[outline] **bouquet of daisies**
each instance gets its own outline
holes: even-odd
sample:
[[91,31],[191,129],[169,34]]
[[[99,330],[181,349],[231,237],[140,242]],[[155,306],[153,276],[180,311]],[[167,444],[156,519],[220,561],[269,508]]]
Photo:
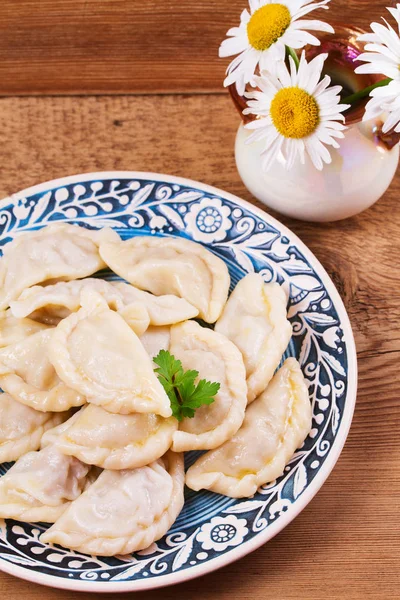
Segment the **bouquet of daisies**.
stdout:
[[338,148],[340,139],[344,137],[346,112],[356,101],[371,95],[362,119],[368,120],[384,113],[386,117],[382,129],[383,133],[400,132],[400,4],[395,8],[387,8],[397,22],[397,33],[384,18],[384,24],[371,23],[371,33],[360,35],[358,41],[365,43],[365,51],[355,58],[355,73],[383,75],[373,86],[345,97],[341,85],[331,85],[331,78],[322,72],[328,54],[320,54],[308,62],[303,47],[320,45],[320,40],[313,32],[334,33],[334,29],[325,22],[303,18],[318,8],[328,9],[329,0],[249,0],[249,9],[242,12],[239,26],[230,29],[220,47],[219,57],[236,56],[228,67],[224,86],[235,86],[238,94],[245,97],[248,106],[242,112],[253,117],[244,127],[253,131],[247,143],[264,140],[262,155],[264,170],[269,170],[279,151],[284,155],[286,168],[290,169],[298,158],[304,165],[307,155],[317,169],[322,170],[324,163],[332,162],[329,147]]

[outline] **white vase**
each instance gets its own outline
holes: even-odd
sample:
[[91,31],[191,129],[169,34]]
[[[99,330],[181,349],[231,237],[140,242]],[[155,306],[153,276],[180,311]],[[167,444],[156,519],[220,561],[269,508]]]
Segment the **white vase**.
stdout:
[[245,186],[253,195],[267,206],[285,215],[302,220],[323,222],[339,220],[358,214],[372,205],[381,197],[389,186],[396,171],[399,158],[399,145],[389,149],[374,134],[376,122],[351,124],[339,149],[332,151],[332,163],[319,172],[310,161],[307,165],[295,164],[291,171],[286,170],[282,156],[278,157],[269,172],[265,173],[262,168],[260,153],[264,143],[245,144],[251,132],[241,124],[237,132],[235,150],[237,168]]
[[[240,125],[236,137],[235,155],[238,171],[245,185],[254,196],[269,207],[285,215],[303,220],[320,222],[340,220],[358,214],[372,205],[381,197],[391,183],[398,164],[400,135],[393,132],[382,134],[382,118],[362,123],[367,98],[355,104],[345,112],[347,130],[338,150],[331,150],[332,163],[319,172],[310,161],[307,165],[295,164],[290,171],[286,170],[283,156],[279,155],[268,173],[263,171],[260,154],[265,142],[246,144],[247,139],[252,132]],[[308,60],[321,52],[329,54],[324,66],[324,72],[331,76],[333,84],[341,84],[346,91],[345,95],[361,90],[377,82],[383,76],[375,75],[355,75],[356,59],[364,47],[357,39],[362,30],[336,24],[334,34],[320,35],[321,45],[307,48]],[[237,93],[236,88],[233,84],[229,90],[244,124],[254,119],[252,115],[242,116],[247,101]]]

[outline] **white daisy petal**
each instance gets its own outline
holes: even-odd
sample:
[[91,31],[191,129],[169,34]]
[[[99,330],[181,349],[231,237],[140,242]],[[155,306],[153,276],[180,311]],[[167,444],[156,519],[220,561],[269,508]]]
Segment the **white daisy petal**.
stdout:
[[229,36],[241,36],[244,34],[243,30],[239,27],[234,27],[230,29],[229,29],[226,35]]
[[296,64],[292,56],[289,56],[290,73],[291,85],[296,86],[298,77]]
[[392,112],[390,112],[382,128],[383,132],[386,133],[397,126],[398,126],[400,119],[400,112],[399,110],[395,110]]
[[219,48],[219,57],[222,58],[231,56],[242,52],[247,49],[248,44],[247,40],[238,36],[236,37],[228,38],[224,40],[221,44]]
[[317,151],[314,139],[306,139],[305,142],[306,150],[312,162],[316,168],[316,169],[321,170],[323,169],[323,162]]
[[376,60],[380,60],[385,61],[386,57],[395,63],[397,63],[399,56],[391,49],[381,44],[374,43],[370,43],[365,45],[365,52],[358,56],[357,60],[361,61],[366,60],[364,61]]
[[327,147],[322,143],[321,142],[317,135],[314,144],[315,142],[315,148],[323,161],[328,164],[331,163],[332,159],[331,154]]
[[318,31],[330,33],[334,33],[333,27],[327,23],[317,20],[305,20],[301,19],[303,20],[297,21],[297,20],[293,22],[291,27],[295,30],[301,29],[311,31]]
[[[364,34],[359,36],[359,40],[366,43],[364,51],[356,60],[367,63],[357,67],[354,71],[358,74],[382,74],[391,79],[400,80],[400,36],[384,18],[384,24],[375,22],[371,23],[371,29],[373,33]],[[396,8],[388,8],[389,12],[395,18],[399,30],[400,16],[400,5],[398,4]]]
[[245,127],[247,129],[260,129],[270,126],[270,122],[266,122],[267,116],[263,118],[257,119],[246,124]]
[[331,120],[330,116],[326,116],[321,113],[320,114],[321,118],[325,124],[327,125],[325,126],[338,131],[343,131],[348,128],[347,127],[341,123]]
[[320,46],[320,40],[315,36],[305,31],[299,30],[295,32],[293,31],[285,33],[282,39],[283,39],[286,45],[291,47],[295,49],[300,49],[308,44],[316,46]]
[[310,93],[313,93],[320,80],[321,74],[325,61],[329,54],[320,54],[309,62],[309,67],[310,75],[308,79],[306,90]]
[[[397,67],[391,66],[388,64],[382,65],[379,69],[379,74],[385,75],[387,77],[394,79],[399,76],[399,72]],[[378,74],[377,63],[373,64],[367,64],[357,67],[355,71],[358,74]]]
[[398,25],[399,31],[400,34],[400,19],[399,4],[397,4],[397,8],[387,7],[387,9],[395,19]]
[[320,141],[325,144],[333,146],[335,148],[339,148],[340,146],[338,142],[332,137],[328,131],[324,130],[324,128],[319,128],[321,129],[317,131],[317,136]]
[[260,137],[262,130],[256,131],[246,140],[246,143],[250,143],[255,142],[261,139],[265,139],[265,145],[266,145],[270,146],[279,136],[279,134],[273,126],[269,130],[267,129],[263,132],[264,134],[262,138]]
[[[313,69],[313,61],[307,63],[304,52],[302,52],[296,76],[296,82],[299,87],[307,90],[307,85],[309,81],[309,76],[316,73],[317,69]],[[321,72],[321,68],[319,71],[319,77]]]
[[[284,62],[282,61],[281,61],[277,64],[276,69],[276,75],[279,80],[284,87],[288,87],[292,84],[291,75],[290,75]],[[294,63],[293,59],[291,58],[292,62]]]
[[273,65],[271,70],[275,69],[274,68],[274,63],[284,61],[286,56],[286,45],[283,43],[282,38],[277,42],[275,43],[268,49],[268,55],[266,52],[266,56],[269,55],[269,66]]
[[313,92],[313,96],[317,97],[325,91],[329,86],[331,82],[331,78],[327,75],[325,75],[325,76],[316,86]]
[[297,20],[309,13],[318,8],[329,8],[326,6],[327,2],[321,2],[319,3],[315,3],[311,5],[305,6],[299,10],[296,14],[293,15],[293,18]]
[[248,49],[246,49],[230,63],[226,71],[227,74],[231,73],[239,67],[240,67],[242,63],[246,60],[246,57],[248,53]]
[[241,19],[241,26],[242,24],[246,25],[250,21],[251,15],[247,9],[244,9],[241,14],[240,21]]
[[387,86],[376,88],[370,94],[371,98],[367,104],[363,120],[366,121],[379,116],[384,113],[387,113],[382,129],[385,134],[392,129],[396,130],[400,123],[400,81],[391,81]]
[[262,165],[265,172],[269,170],[274,162],[275,162],[280,151],[283,143],[283,139],[280,135],[268,148],[268,150],[261,153],[262,161]]
[[286,161],[287,161],[286,168],[288,170],[290,170],[293,166],[298,155],[298,151],[297,142],[299,140],[293,140],[291,144],[287,144]]
[[260,9],[260,4],[259,0],[249,0],[249,4],[252,15],[259,7]]

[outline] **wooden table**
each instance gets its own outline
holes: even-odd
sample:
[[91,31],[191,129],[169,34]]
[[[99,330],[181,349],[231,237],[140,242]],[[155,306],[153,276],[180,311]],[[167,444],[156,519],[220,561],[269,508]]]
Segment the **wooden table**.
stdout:
[[[146,600],[185,598],[192,600],[223,599],[336,600],[387,600],[400,598],[399,564],[400,544],[399,510],[400,502],[399,369],[400,347],[400,180],[396,178],[387,194],[373,207],[357,217],[342,222],[320,225],[303,223],[280,217],[312,250],[331,275],[347,307],[354,330],[359,357],[359,389],[353,425],[341,458],[326,484],[299,517],[273,540],[241,561],[203,578],[171,588],[140,594]],[[0,71],[7,71],[8,79],[2,78],[2,93],[22,93],[26,96],[0,98],[0,197],[45,180],[81,172],[108,170],[146,170],[179,175],[212,184],[257,204],[241,183],[234,164],[233,145],[238,119],[226,94],[216,87],[223,70],[212,56],[224,31],[234,22],[245,2],[220,1],[215,11],[213,2],[173,1],[163,3],[164,11],[150,22],[165,20],[165,10],[178,15],[174,31],[179,31],[186,17],[192,19],[196,5],[200,14],[194,34],[204,28],[207,43],[215,46],[205,51],[206,60],[196,59],[197,86],[180,69],[184,61],[171,35],[165,49],[169,57],[176,51],[169,64],[169,73],[176,73],[174,84],[165,74],[158,89],[167,90],[169,95],[137,95],[137,90],[150,92],[153,81],[144,76],[148,65],[143,57],[137,66],[138,88],[133,82],[128,90],[118,83],[120,71],[114,72],[106,63],[102,71],[92,49],[95,67],[93,79],[80,83],[71,64],[57,79],[58,91],[127,92],[131,95],[70,97],[32,96],[52,91],[44,52],[40,52],[40,38],[31,64],[26,48],[19,50],[0,34],[0,57],[10,55],[9,65],[0,60]],[[29,25],[40,27],[36,8],[46,22],[61,20],[60,11],[81,4],[89,15],[96,12],[92,1],[36,2],[3,0],[1,10],[9,25],[22,18],[17,34],[22,35]],[[47,589],[0,573],[0,597],[9,600],[68,600],[92,596]],[[344,14],[357,25],[383,14],[384,1],[336,1],[335,15]],[[136,2],[97,2],[104,18],[112,3],[117,11],[110,20],[125,27],[120,13]],[[161,5],[155,2],[144,2],[138,18],[143,28],[151,15]],[[82,43],[75,62],[83,61],[86,73],[92,61],[90,49]],[[54,40],[58,50],[49,63],[62,65],[62,40]],[[175,92],[189,88],[201,89],[203,74],[208,94]],[[122,68],[129,68],[129,55],[121,57]],[[38,63],[43,66],[46,84],[39,78]],[[76,34],[81,41],[85,22]],[[9,78],[19,64],[15,81]],[[109,88],[104,85],[108,68]],[[122,51],[116,35],[115,47]],[[65,82],[74,80],[70,89]]]

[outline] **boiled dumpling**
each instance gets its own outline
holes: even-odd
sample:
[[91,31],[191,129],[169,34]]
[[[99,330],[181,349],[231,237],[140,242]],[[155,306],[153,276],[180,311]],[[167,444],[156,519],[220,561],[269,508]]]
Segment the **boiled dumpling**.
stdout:
[[12,314],[16,317],[24,317],[29,316],[37,320],[54,325],[80,308],[80,297],[83,289],[92,289],[104,297],[110,308],[119,312],[133,329],[137,335],[141,335],[149,326],[150,318],[144,303],[135,299],[126,303],[123,296],[117,288],[109,282],[102,279],[92,278],[87,278],[82,280],[62,281],[52,285],[42,286],[34,286],[23,291],[17,300],[10,302]]
[[139,302],[144,304],[149,314],[151,325],[160,326],[173,324],[187,320],[196,317],[200,311],[184,299],[174,295],[164,295],[156,296],[148,292],[143,291],[123,282],[112,282],[112,284],[122,296],[125,303],[129,304],[135,302]]
[[5,347],[20,341],[39,331],[47,329],[47,325],[35,321],[28,318],[19,319],[14,316],[9,309],[5,311],[0,311],[0,348]]
[[16,299],[24,289],[33,285],[50,280],[66,280],[82,278],[90,275],[106,266],[99,254],[99,245],[103,242],[111,242],[119,240],[118,234],[109,228],[98,230],[92,230],[64,223],[56,223],[39,230],[29,232],[18,236],[11,242],[4,247],[3,256],[0,260],[0,309],[6,308],[12,300]]
[[206,405],[197,409],[194,418],[185,418],[180,422],[178,431],[173,434],[173,451],[199,450],[215,448],[234,435],[243,422],[247,398],[247,390],[245,378],[245,369],[240,351],[224,336],[200,325],[193,321],[189,321],[183,324],[172,326],[170,352],[181,361],[184,370],[193,369],[199,371],[199,378],[220,383],[220,389],[211,405]]
[[149,356],[153,359],[158,355],[161,350],[169,350],[171,337],[171,332],[170,327],[166,326],[162,326],[158,327],[154,326],[150,326],[144,334],[140,336],[140,340],[142,344]]
[[273,481],[283,474],[285,466],[299,446],[303,443],[311,428],[312,411],[307,388],[298,362],[293,358],[288,358],[261,396],[248,407],[243,425],[234,437],[220,447],[207,453],[198,459],[187,472],[186,483],[192,490],[208,489],[217,493],[236,498],[253,496],[260,485]]
[[67,418],[67,413],[46,413],[37,411],[19,402],[6,393],[0,393],[0,463],[14,461],[24,454],[31,451],[37,450],[40,446],[41,439],[45,431],[56,426]]
[[113,471],[103,471],[96,481],[72,504],[51,528],[42,534],[41,541],[45,543],[57,544],[84,553],[103,556],[113,556],[119,554],[128,554],[148,547],[163,536],[175,521],[183,506],[184,468],[182,455],[169,452],[162,458],[146,466],[131,470]]
[[28,522],[35,522],[42,521],[52,523],[58,519],[72,501],[79,497],[84,488],[89,467],[75,458],[61,454],[55,446],[50,446],[38,452],[30,452],[21,457],[0,480],[0,518],[10,518]]
[[80,296],[83,289],[88,288],[93,289],[103,296],[106,300],[109,306],[114,310],[119,310],[125,307],[125,303],[120,292],[109,282],[102,279],[94,278],[87,278],[81,280],[61,281],[54,284],[43,286],[38,285],[25,289],[18,298],[10,303],[11,310],[14,317],[22,318],[29,316],[36,311],[43,311],[54,319],[60,320],[67,317],[72,312],[77,311],[80,307]]
[[142,414],[138,413],[129,415],[112,414],[98,406],[91,404],[81,410],[62,428],[56,428],[58,432],[57,446],[65,454],[74,456],[87,464],[96,465],[105,469],[130,469],[146,465],[164,455],[171,445],[173,434],[179,424],[173,416],[168,419],[152,414]]
[[221,313],[226,301],[229,288],[230,279],[227,267],[223,261],[199,244],[179,238],[166,238],[138,236],[126,241],[114,242],[106,242],[101,245],[100,252],[103,259],[112,270],[138,288],[149,291],[158,296],[165,294],[173,294],[185,299],[199,310],[199,315],[207,322],[211,323],[216,321]]
[[248,401],[252,402],[267,386],[280,362],[282,355],[289,343],[292,332],[292,327],[286,316],[286,308],[287,300],[283,290],[277,283],[265,284],[261,275],[257,274],[249,274],[239,281],[231,295],[220,317],[215,326],[215,330],[225,335],[237,346],[242,353],[246,369],[248,392]]
[[169,418],[172,413],[168,397],[153,370],[151,360],[137,336],[120,315],[109,308],[105,300],[92,290],[84,290],[81,298],[82,308],[65,319],[55,328],[49,348],[49,357],[59,376],[67,385],[86,396],[89,402],[99,405],[111,412],[125,414],[134,412],[153,413]]
[[49,343],[55,330],[50,328],[38,332],[21,341],[0,350],[0,387],[20,402],[37,410],[47,412],[61,412],[70,408],[83,405],[86,401],[83,395],[68,387],[60,380],[54,368],[48,358]]

